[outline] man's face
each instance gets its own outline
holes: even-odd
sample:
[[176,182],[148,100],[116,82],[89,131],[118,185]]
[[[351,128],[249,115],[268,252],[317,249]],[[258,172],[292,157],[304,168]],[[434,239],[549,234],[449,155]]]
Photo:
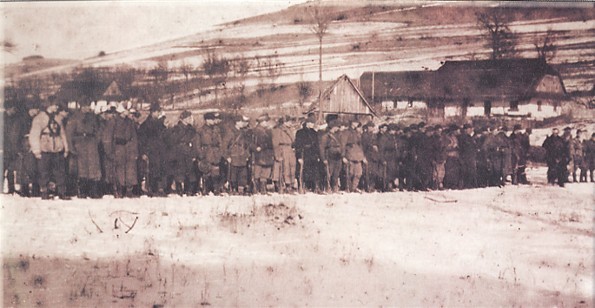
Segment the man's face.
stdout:
[[58,110],[58,106],[56,105],[51,105],[47,107],[46,111],[49,113],[56,113]]
[[557,136],[559,135],[559,130],[557,129],[553,129],[552,131],[552,135]]
[[306,122],[306,127],[312,129],[315,127],[315,123],[311,122]]
[[156,110],[156,111],[151,112],[151,117],[154,119],[158,119],[159,115],[160,115],[160,111]]
[[35,117],[38,113],[39,115],[39,109],[35,108],[31,108],[33,109],[29,109],[28,112],[28,113],[30,117]]
[[389,129],[385,126],[381,128],[380,131],[381,133],[385,134],[387,131]]

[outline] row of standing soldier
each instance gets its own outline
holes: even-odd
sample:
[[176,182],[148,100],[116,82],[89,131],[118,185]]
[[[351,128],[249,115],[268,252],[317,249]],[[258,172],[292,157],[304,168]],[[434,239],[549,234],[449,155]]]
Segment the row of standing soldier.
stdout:
[[[16,169],[23,196],[40,194],[45,199],[50,197],[49,181],[55,183],[54,193],[64,200],[75,194],[84,197],[98,198],[105,194],[134,197],[144,192],[151,196],[164,196],[172,192],[189,195],[227,192],[238,193],[290,192],[305,190],[317,192],[410,190],[457,189],[504,185],[508,179],[514,184],[528,183],[525,170],[529,148],[530,129],[523,133],[520,126],[515,126],[509,137],[506,127],[486,127],[475,130],[471,125],[442,127],[421,123],[403,127],[396,124],[383,124],[377,128],[371,123],[364,125],[355,120],[348,122],[334,120],[318,130],[313,117],[308,117],[296,132],[296,120],[285,117],[273,122],[267,115],[258,116],[256,128],[249,128],[249,119],[243,116],[222,123],[219,113],[204,114],[205,125],[195,130],[192,114],[187,111],[182,112],[176,125],[166,128],[158,105],[152,105],[147,119],[140,124],[138,114],[120,106],[110,109],[98,116],[87,106],[69,116],[51,99],[40,113],[35,105],[29,106],[26,115],[19,115],[8,105],[5,121],[5,168],[8,172],[9,192],[15,192],[14,170]],[[549,170],[563,170],[558,165],[578,162],[593,172],[593,140],[586,141],[579,159],[577,150],[571,155],[569,146],[558,149],[557,140],[544,142]],[[548,171],[548,181],[555,177],[556,171]],[[567,155],[568,159],[551,158],[557,155]]]

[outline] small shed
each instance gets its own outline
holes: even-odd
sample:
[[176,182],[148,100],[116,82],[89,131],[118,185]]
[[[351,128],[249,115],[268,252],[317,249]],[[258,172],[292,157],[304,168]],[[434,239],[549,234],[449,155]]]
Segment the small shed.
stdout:
[[118,84],[115,80],[113,81],[112,81],[103,93],[103,97],[105,98],[118,97],[122,97],[122,93]]
[[[321,100],[322,104],[322,113],[326,115],[331,114],[343,115],[366,116],[375,117],[376,113],[370,105],[362,93],[347,75],[342,75],[328,88],[323,92]],[[319,112],[318,100],[311,105],[311,107],[306,113]]]

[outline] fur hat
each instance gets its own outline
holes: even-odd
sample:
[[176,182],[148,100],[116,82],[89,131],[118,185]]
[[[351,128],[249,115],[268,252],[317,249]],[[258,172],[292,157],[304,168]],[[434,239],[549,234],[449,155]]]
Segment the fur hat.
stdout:
[[190,111],[186,110],[184,110],[180,115],[180,120],[182,120],[188,118],[192,116],[192,113]]

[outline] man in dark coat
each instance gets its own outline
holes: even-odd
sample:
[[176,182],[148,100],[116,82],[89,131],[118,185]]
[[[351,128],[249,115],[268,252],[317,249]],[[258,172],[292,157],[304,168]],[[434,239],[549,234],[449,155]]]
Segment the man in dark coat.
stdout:
[[20,185],[20,190],[19,194],[24,197],[36,197],[40,195],[40,188],[38,182],[39,176],[37,160],[31,151],[31,150],[28,138],[32,123],[33,118],[40,112],[38,102],[33,100],[28,100],[26,103],[26,113],[22,118],[22,124],[23,126],[19,137],[20,143],[18,157],[17,177]]
[[381,141],[381,136],[388,135],[388,125],[384,124],[380,125],[378,134],[375,133],[373,124],[367,124],[363,126],[362,141],[362,147],[364,151],[364,154],[368,162],[367,169],[367,175],[366,179],[370,183],[366,183],[367,189],[380,190],[380,191],[384,190],[383,183],[385,179],[382,177],[384,176],[385,164],[383,164],[385,161],[380,149],[379,144]]
[[459,154],[461,162],[461,176],[463,184],[463,188],[477,188],[477,171],[476,167],[477,151],[477,146],[472,136],[473,128],[470,124],[465,124],[463,127],[463,131],[458,140]]
[[99,154],[100,128],[98,119],[91,109],[90,105],[82,105],[80,113],[74,113],[68,122],[67,129],[68,140],[70,142],[71,158],[76,166],[78,181],[77,185],[79,198],[85,198],[88,196],[92,198],[99,198],[98,186],[102,175]]
[[271,131],[275,162],[273,168],[273,181],[279,192],[290,192],[294,191],[296,187],[294,184],[296,177],[295,173],[296,167],[295,142],[295,133],[292,127],[292,120],[288,117],[283,117],[278,120],[278,125]]
[[[320,158],[318,134],[314,129],[315,125],[315,120],[312,118],[308,118],[300,129],[296,132],[295,143],[296,158],[298,163],[298,170],[302,169],[297,175],[302,186],[301,189],[306,189],[310,191],[316,191],[318,188],[318,178],[320,175]],[[301,173],[302,178],[299,178]]]
[[274,153],[272,139],[272,126],[268,114],[264,114],[257,118],[257,126],[253,129],[251,150],[253,154],[252,173],[252,177],[254,181],[254,190],[260,193],[266,193],[268,181],[272,180],[272,168],[274,164]]
[[563,187],[567,179],[566,169],[569,159],[570,152],[568,146],[559,135],[559,129],[554,128],[551,135],[546,138],[542,146],[546,151],[546,161],[548,168],[547,175],[548,183],[553,184],[557,183],[559,186]]
[[571,156],[572,164],[571,169],[573,182],[577,182],[577,172],[579,172],[579,182],[586,182],[586,168],[584,156],[584,152],[583,145],[584,147],[583,132],[585,132],[581,129],[577,129],[575,137],[571,140],[570,145]]
[[320,156],[323,161],[326,171],[326,175],[329,188],[334,192],[339,191],[339,179],[342,167],[342,157],[343,153],[342,144],[340,141],[338,134],[339,128],[339,124],[336,119],[328,123],[328,130],[321,138],[319,146],[320,146]]
[[595,134],[594,132],[589,140],[585,140],[583,148],[584,152],[584,157],[586,164],[590,177],[590,182],[594,182],[594,175],[593,175],[595,168]]
[[150,106],[150,113],[146,120],[141,124],[138,131],[139,147],[139,151],[142,163],[140,165],[145,178],[146,190],[150,196],[165,196],[165,189],[167,180],[165,171],[166,167],[167,146],[164,140],[166,127],[159,119],[161,111],[159,104],[155,103]]
[[3,120],[4,124],[3,128],[4,132],[2,159],[3,159],[3,176],[6,172],[6,179],[8,183],[8,194],[13,194],[16,192],[15,187],[15,171],[17,171],[18,159],[19,150],[20,150],[22,131],[24,129],[22,117],[19,114],[14,101],[7,101],[3,104],[5,109]]
[[506,126],[502,126],[497,136],[500,142],[500,146],[499,150],[502,158],[502,168],[501,172],[503,176],[503,180],[502,185],[503,185],[512,178],[513,171],[512,160],[512,153],[509,136],[508,135],[508,129]]
[[343,162],[345,165],[347,190],[351,192],[355,191],[359,192],[359,186],[360,180],[363,174],[363,170],[364,166],[367,162],[362,148],[361,125],[358,121],[353,120],[349,129],[345,130],[343,134],[341,135],[340,140],[343,144]]
[[445,174],[446,152],[447,140],[442,128],[440,125],[436,125],[434,129],[434,133],[431,137],[431,141],[433,149],[434,157],[433,184],[433,189],[443,189],[443,181]]
[[213,113],[206,113],[204,116],[205,123],[200,130],[197,131],[194,141],[196,152],[196,156],[198,159],[198,167],[203,179],[203,193],[207,194],[211,192],[217,195],[221,193],[223,176],[221,172],[222,160],[224,153],[224,146],[220,127],[216,125],[217,116]]
[[117,110],[118,114],[106,122],[103,133],[102,141],[106,159],[109,163],[106,167],[106,172],[116,198],[122,198],[123,196],[130,197],[134,197],[133,188],[138,182],[137,173],[138,143],[138,138],[134,121],[132,121],[128,116],[130,112],[120,105]]
[[512,179],[512,183],[516,185],[523,184],[524,172],[527,163],[526,158],[527,156],[525,144],[525,135],[521,132],[522,126],[517,123],[513,128],[513,132],[510,137],[510,141],[512,157],[513,174]]
[[502,163],[502,159],[499,148],[500,146],[500,140],[497,136],[498,132],[498,128],[491,126],[489,131],[484,137],[484,139],[481,145],[481,152],[485,157],[486,168],[487,176],[487,186],[500,186],[503,184]]
[[227,138],[227,144],[225,145],[227,161],[229,166],[229,171],[228,185],[230,185],[230,190],[235,193],[244,194],[248,192],[249,185],[248,178],[248,168],[251,155],[250,150],[250,144],[252,139],[250,130],[248,128],[249,118],[242,116],[238,116],[235,120],[235,127],[229,132],[230,138]]
[[167,161],[168,175],[175,183],[176,193],[181,196],[185,193],[194,194],[197,186],[197,171],[194,163],[196,155],[194,140],[196,133],[196,129],[192,126],[193,120],[192,113],[185,110],[180,114],[178,123],[174,126],[166,130],[164,140],[168,149],[167,156]]
[[461,164],[459,157],[458,139],[458,135],[461,130],[454,124],[449,126],[447,130],[445,130],[445,137],[443,141],[445,145],[446,162],[445,163],[445,173],[443,183],[444,188],[451,189],[459,189],[462,187],[462,183],[460,174]]

